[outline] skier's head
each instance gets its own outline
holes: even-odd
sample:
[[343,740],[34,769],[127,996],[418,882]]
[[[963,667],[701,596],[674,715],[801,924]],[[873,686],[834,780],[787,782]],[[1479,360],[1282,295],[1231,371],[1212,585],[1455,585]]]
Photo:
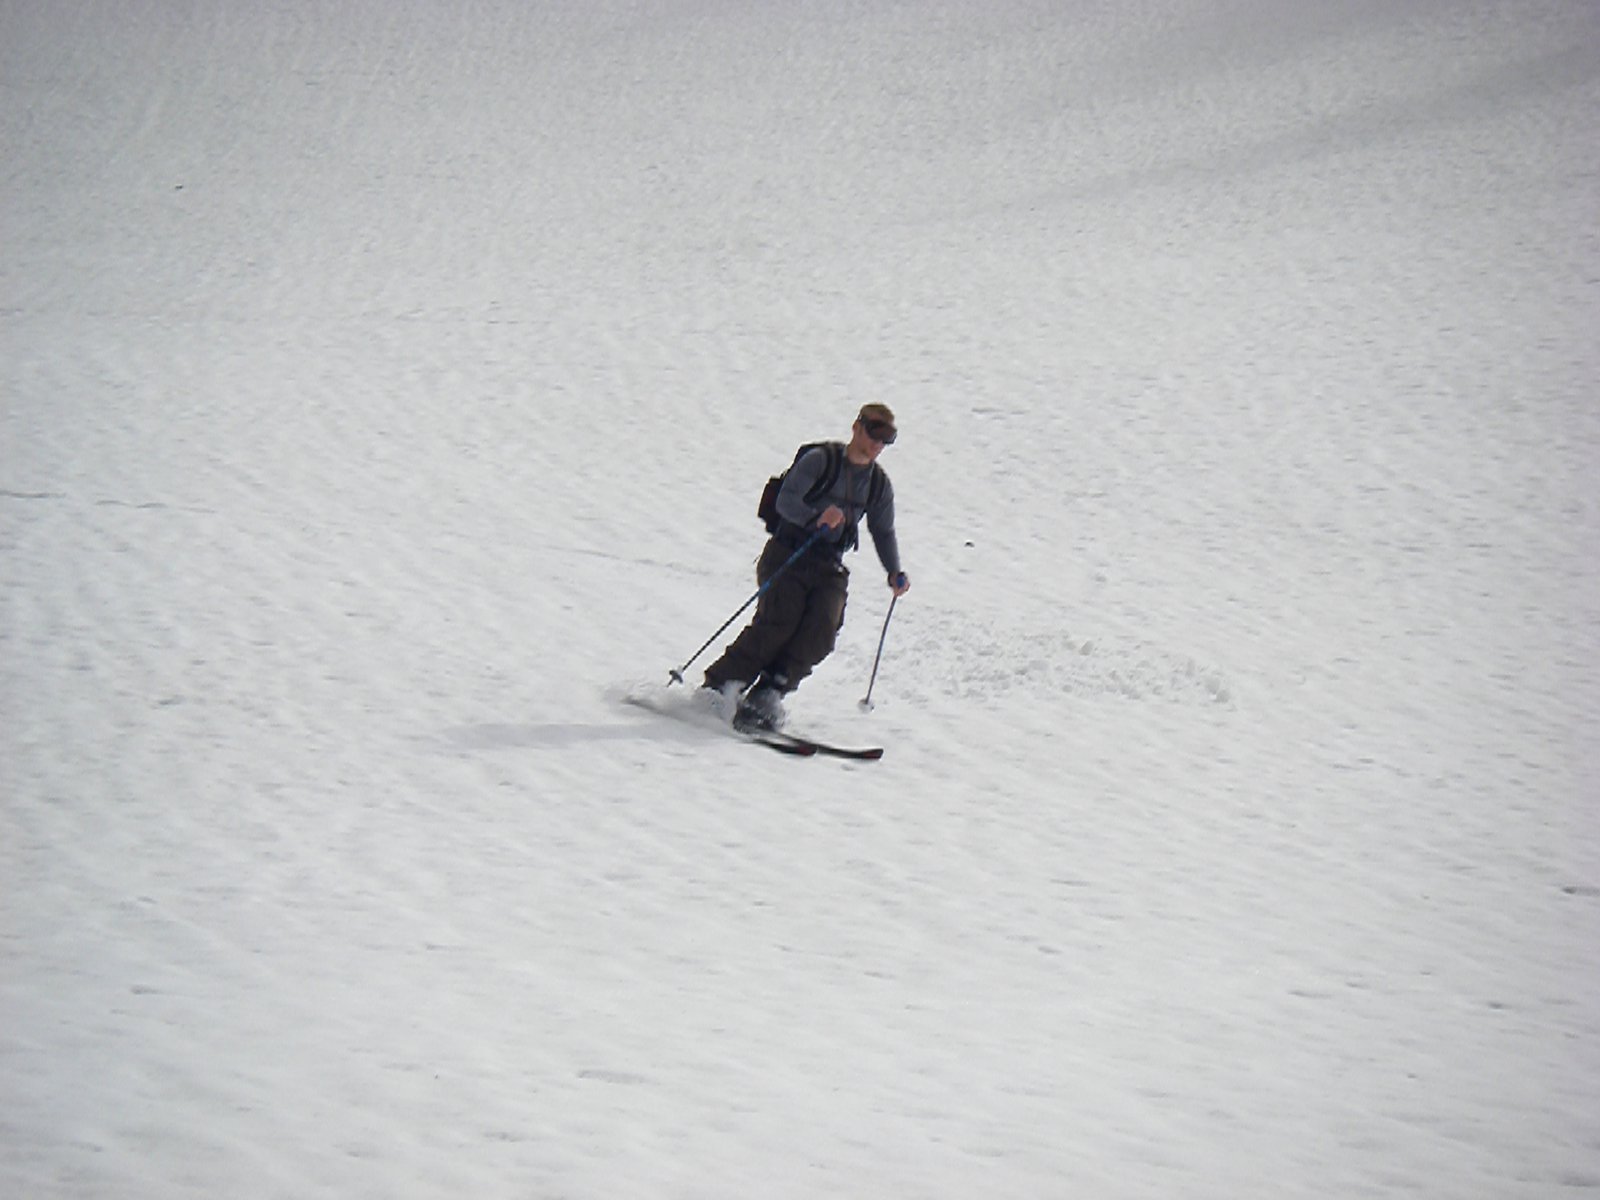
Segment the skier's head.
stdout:
[[862,406],[856,421],[856,429],[879,446],[893,444],[897,436],[894,414],[887,405],[873,403]]

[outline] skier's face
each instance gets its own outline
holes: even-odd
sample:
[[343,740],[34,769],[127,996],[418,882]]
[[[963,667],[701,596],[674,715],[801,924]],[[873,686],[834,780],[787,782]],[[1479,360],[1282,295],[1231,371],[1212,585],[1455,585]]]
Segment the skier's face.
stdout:
[[894,425],[887,421],[865,419],[859,422],[869,438],[881,445],[890,445],[894,443],[897,435]]
[[893,426],[881,422],[857,420],[855,426],[853,439],[857,448],[869,459],[875,459],[888,444],[892,444],[896,435]]

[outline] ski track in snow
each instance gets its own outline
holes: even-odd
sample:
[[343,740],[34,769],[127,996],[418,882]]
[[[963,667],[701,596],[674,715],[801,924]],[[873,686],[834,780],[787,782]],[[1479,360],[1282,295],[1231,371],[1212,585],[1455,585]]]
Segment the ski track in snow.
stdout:
[[[339,10],[23,1],[0,16],[7,191],[0,327],[0,1192],[33,1200],[207,1196],[868,1197],[1554,1197],[1600,1190],[1597,838],[1600,584],[1597,232],[1589,134],[1600,93],[1591,5],[1164,3],[665,6],[358,3]],[[618,704],[672,668],[753,590],[758,486],[803,440],[840,434],[865,398],[895,405],[906,435],[888,456],[912,592],[894,610],[871,716],[858,714],[889,600],[870,552],[859,555],[840,649],[790,704],[797,729],[889,749],[881,764],[786,760]]]

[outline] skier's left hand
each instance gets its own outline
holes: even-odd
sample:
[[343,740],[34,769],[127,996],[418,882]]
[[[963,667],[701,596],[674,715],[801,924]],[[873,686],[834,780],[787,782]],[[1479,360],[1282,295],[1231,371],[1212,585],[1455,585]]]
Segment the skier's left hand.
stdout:
[[902,571],[889,576],[888,583],[896,597],[904,595],[910,588],[909,577]]

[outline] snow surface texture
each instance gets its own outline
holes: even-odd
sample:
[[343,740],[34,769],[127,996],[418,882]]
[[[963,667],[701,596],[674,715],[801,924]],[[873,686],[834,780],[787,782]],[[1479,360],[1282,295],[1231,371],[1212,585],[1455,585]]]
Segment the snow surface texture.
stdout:
[[[18,1197],[632,1197],[1545,1198],[1600,1190],[1600,756],[1599,214],[1593,133],[1600,108],[1600,16],[1591,0],[904,2],[358,0],[328,5],[0,0],[0,681],[0,1194]],[[875,560],[860,554],[841,647],[791,703],[795,728],[889,748],[879,765],[789,760],[616,703],[627,690],[654,688],[751,592],[759,484],[806,439],[843,435],[864,400],[894,405],[904,436],[888,453],[912,591],[896,606],[870,716],[858,712],[888,600]]]

